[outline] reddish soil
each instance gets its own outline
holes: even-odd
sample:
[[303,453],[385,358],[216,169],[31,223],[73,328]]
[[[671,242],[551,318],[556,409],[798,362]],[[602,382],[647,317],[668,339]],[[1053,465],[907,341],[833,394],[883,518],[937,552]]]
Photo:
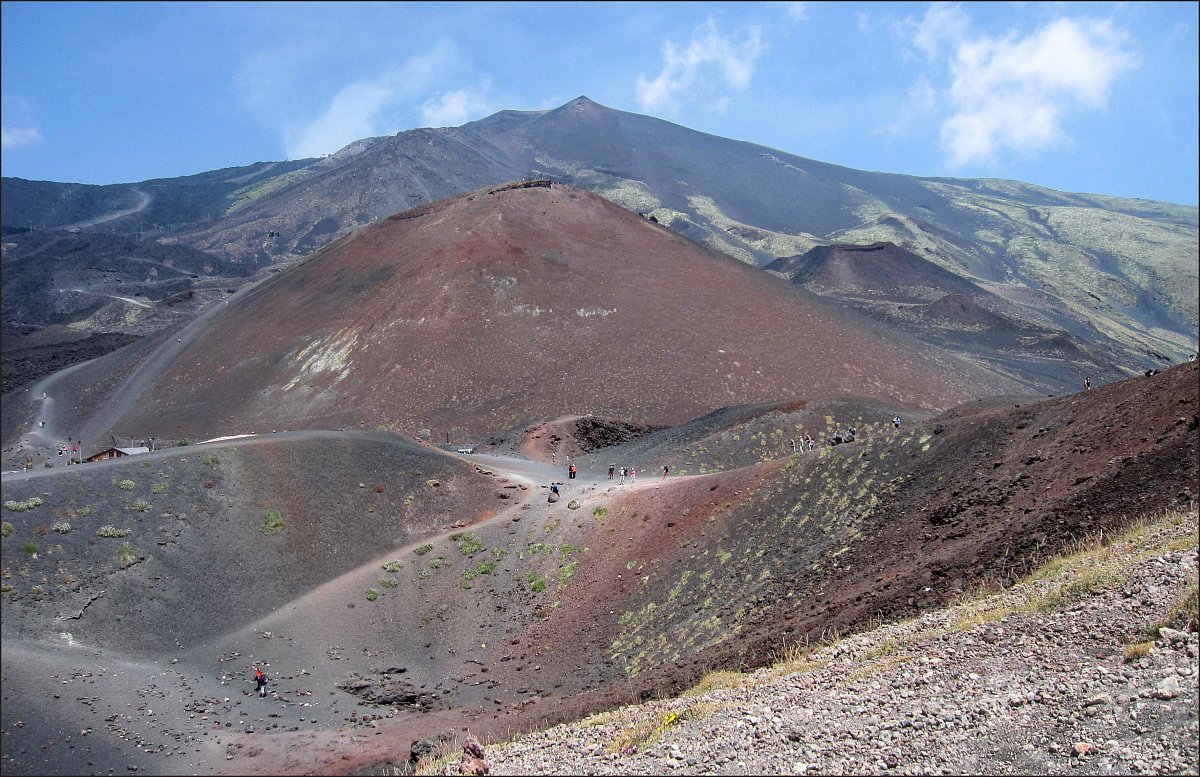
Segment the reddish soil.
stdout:
[[[863,403],[771,405],[720,414],[577,457],[581,476],[563,483],[563,500],[548,505],[545,486],[562,468],[481,455],[459,460],[385,434],[296,433],[172,451],[3,481],[5,501],[41,495],[43,505],[6,515],[15,532],[3,542],[4,593],[3,733],[5,774],[46,774],[138,770],[160,773],[365,773],[408,761],[410,743],[428,737],[503,736],[691,685],[707,671],[761,665],[793,643],[934,607],[981,583],[1003,584],[1073,539],[1196,500],[1199,373],[1193,364],[1085,392],[1041,401],[993,399],[892,426],[885,406]],[[800,428],[820,432],[829,414],[835,427],[860,424],[856,442],[772,458],[766,448]],[[127,527],[138,561],[125,567],[113,556],[122,541],[95,536],[99,524]],[[540,450],[551,429],[566,442],[579,418],[532,426],[525,446]],[[265,702],[249,694],[251,665],[266,665],[274,696]],[[636,482],[607,481],[609,460],[639,468]],[[280,509],[287,526],[279,536],[260,532],[266,509]],[[658,462],[668,460],[674,473],[703,468],[713,473],[658,476]],[[36,560],[20,549],[31,538],[41,546]],[[49,530],[56,520],[73,524],[67,535]],[[145,513],[129,508],[136,497],[152,503]],[[381,569],[391,559],[405,562],[398,573]]]
[[[106,463],[6,475],[3,562],[2,757],[5,775],[119,772],[246,774],[364,773],[407,762],[412,742],[436,735],[501,737],[690,685],[708,671],[762,665],[794,643],[939,606],[979,584],[1005,584],[1074,539],[1196,500],[1199,374],[1194,363],[1060,397],[1029,397],[1022,383],[874,327],[782,280],[719,256],[583,191],[557,186],[474,192],[370,226],[174,332],[158,334],[55,378],[47,399],[21,403],[20,416],[55,408],[40,445],[61,434],[197,440],[255,431],[261,437],[163,450]],[[252,666],[266,666],[273,696],[263,701],[250,693]],[[446,454],[427,440],[478,443],[477,455]],[[638,469],[637,479],[607,480],[611,464]],[[854,443],[828,445],[831,433],[858,428]],[[816,450],[792,453],[802,435],[816,439]],[[282,532],[264,531],[278,510]],[[567,455],[580,474],[566,479]]]
[[[139,368],[136,380],[115,387],[124,406],[88,404],[102,411],[87,428],[88,437],[106,437],[110,432],[177,439],[211,435],[214,429],[350,428],[382,425],[410,436],[427,429],[431,440],[479,440],[497,431],[568,415],[593,415],[642,425],[682,423],[719,407],[792,398],[854,395],[941,409],[976,396],[1027,390],[1025,383],[882,329],[776,276],[733,261],[583,190],[558,185],[491,192],[486,189],[410,210],[340,239],[302,264],[223,304],[173,348]],[[78,373],[79,392],[121,367],[108,362]]]

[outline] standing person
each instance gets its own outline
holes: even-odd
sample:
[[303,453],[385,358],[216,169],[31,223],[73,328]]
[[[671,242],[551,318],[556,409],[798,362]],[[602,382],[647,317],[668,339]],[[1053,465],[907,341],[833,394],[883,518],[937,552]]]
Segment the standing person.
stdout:
[[901,423],[901,419],[897,414],[892,420],[893,424],[895,428],[900,428]]
[[255,667],[255,676],[256,690],[261,698],[265,698],[266,694],[266,689],[267,679],[265,675],[259,667]]
[[636,470],[635,468],[631,468],[630,473],[630,477],[631,481],[636,479]]
[[623,484],[625,480],[627,473],[627,467],[620,467],[620,483]]
[[[669,467],[665,465],[664,465],[663,469],[662,476],[664,479],[668,477],[669,473]],[[794,442],[793,440],[793,444],[794,446]]]
[[613,465],[608,466],[608,471],[607,475],[609,480],[614,479],[614,471],[615,469]]
[[813,451],[815,446],[815,442],[811,435],[806,435],[806,440],[808,451]]
[[570,479],[576,479],[576,465],[571,464],[568,469]]
[[556,452],[551,451],[551,456],[552,464],[556,462]]
[[1084,389],[1087,390],[1091,388],[1091,384],[1090,377],[1085,376],[1084,383]]

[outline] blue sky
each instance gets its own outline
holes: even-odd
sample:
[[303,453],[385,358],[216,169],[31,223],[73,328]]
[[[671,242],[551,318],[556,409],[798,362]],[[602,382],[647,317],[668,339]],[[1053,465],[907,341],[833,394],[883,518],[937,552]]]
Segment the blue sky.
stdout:
[[913,175],[1009,178],[1067,191],[1198,204],[1198,6],[1194,3],[688,3],[684,2],[550,3],[29,2],[5,0],[1,6],[2,175],[63,182],[120,183],[186,175],[262,161],[321,156],[358,139],[421,127],[454,126],[506,109],[548,110],[583,94],[611,108],[653,116],[698,130],[848,167]]

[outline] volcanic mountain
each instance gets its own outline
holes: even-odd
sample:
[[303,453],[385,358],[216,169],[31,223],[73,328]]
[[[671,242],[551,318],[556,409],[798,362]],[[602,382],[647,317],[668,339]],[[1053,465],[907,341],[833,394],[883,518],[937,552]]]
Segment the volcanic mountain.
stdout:
[[825,298],[835,300],[870,317],[931,344],[944,347],[991,365],[996,370],[1053,386],[1077,386],[1084,374],[1106,382],[1123,377],[1122,371],[1114,366],[1122,360],[1120,343],[1052,307],[1008,300],[995,282],[972,281],[893,243],[880,241],[869,245],[842,244],[816,247],[801,255],[777,259],[765,268]]
[[[581,96],[557,108],[535,111],[508,110],[456,127],[410,129],[391,136],[359,139],[325,158],[261,163],[178,178],[97,187],[3,178],[2,212],[5,235],[6,288],[11,254],[22,252],[33,228],[113,232],[146,244],[182,244],[213,256],[211,277],[197,278],[196,296],[223,280],[226,288],[238,288],[247,281],[224,272],[217,256],[255,272],[298,262],[339,237],[408,208],[512,180],[546,178],[587,189],[711,248],[757,267],[826,244],[893,243],[1024,308],[1056,311],[1073,337],[1119,347],[1110,359],[1123,375],[1183,360],[1195,350],[1197,311],[1197,208],[1171,204],[1056,191],[1015,181],[932,178],[856,170],[745,142],[705,134],[657,118],[613,110]],[[131,313],[139,326],[167,319],[109,296],[107,310],[84,319],[81,308],[72,324],[95,332]],[[134,282],[152,292],[171,276],[137,277],[90,278],[83,301],[95,302]],[[30,309],[52,311],[58,295],[43,295]],[[46,256],[43,272],[56,271],[56,257]],[[155,258],[147,246],[131,256]],[[53,324],[54,315],[30,323]]]
[[[636,423],[675,424],[727,405],[849,393],[922,408],[943,408],[972,397],[1026,390],[1022,383],[901,337],[776,277],[714,252],[584,190],[541,181],[480,190],[404,212],[341,239],[311,259],[218,306],[178,337],[166,337],[100,409],[110,419],[90,425],[84,437],[130,436],[174,439],[290,428],[386,427],[412,434],[470,440],[537,419],[587,413]],[[79,385],[100,386],[120,354],[77,372]]]

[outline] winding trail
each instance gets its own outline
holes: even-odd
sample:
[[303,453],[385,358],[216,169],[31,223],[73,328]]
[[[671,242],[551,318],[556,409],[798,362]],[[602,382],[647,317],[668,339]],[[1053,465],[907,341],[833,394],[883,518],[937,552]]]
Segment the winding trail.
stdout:
[[79,288],[72,288],[68,289],[59,289],[58,292],[74,292],[99,296],[120,300],[138,306],[145,308],[154,308],[153,305],[132,298],[98,292],[95,292]]
[[131,190],[139,195],[140,201],[131,208],[112,212],[86,220],[57,227],[61,230],[78,229],[83,230],[104,223],[116,220],[145,210],[154,199],[151,195],[137,188]]

